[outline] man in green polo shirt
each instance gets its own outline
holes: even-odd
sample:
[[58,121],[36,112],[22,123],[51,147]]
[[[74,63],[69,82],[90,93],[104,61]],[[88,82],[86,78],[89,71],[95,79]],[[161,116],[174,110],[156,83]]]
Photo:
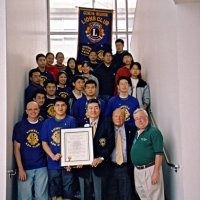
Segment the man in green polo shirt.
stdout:
[[158,129],[149,124],[148,115],[144,109],[140,108],[140,109],[135,110],[134,115],[133,113],[136,126],[138,130],[135,136],[131,150],[131,158],[132,162],[135,167],[134,168],[135,184],[136,190],[141,200],[164,200],[164,187],[162,169],[162,165],[163,143],[163,139],[162,135]]

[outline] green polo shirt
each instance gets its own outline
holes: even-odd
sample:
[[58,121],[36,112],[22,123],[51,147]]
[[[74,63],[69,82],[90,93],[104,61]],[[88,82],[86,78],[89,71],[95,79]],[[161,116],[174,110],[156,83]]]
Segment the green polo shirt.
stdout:
[[139,135],[138,136],[138,131],[136,134],[132,145],[131,152],[131,158],[133,165],[138,166],[145,165],[154,161],[155,161],[155,156],[158,155],[162,155],[163,153],[163,137],[160,131],[156,128],[149,124],[143,132]]

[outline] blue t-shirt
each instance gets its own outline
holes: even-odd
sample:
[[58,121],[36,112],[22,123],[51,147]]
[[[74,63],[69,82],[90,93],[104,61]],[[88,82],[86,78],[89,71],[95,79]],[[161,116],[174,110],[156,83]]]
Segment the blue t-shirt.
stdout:
[[[47,142],[53,154],[61,153],[60,138],[60,129],[63,128],[76,128],[77,126],[75,118],[71,116],[67,115],[64,119],[60,120],[56,119],[55,117],[47,119],[43,124],[40,136],[41,141],[43,141]],[[61,169],[60,162],[61,161],[56,161],[52,160],[48,155],[48,169]]]
[[127,98],[122,98],[118,95],[116,96],[111,98],[108,103],[105,116],[108,117],[112,117],[112,115],[113,111],[117,108],[121,108],[125,110],[125,123],[130,125],[131,127],[135,128],[135,122],[133,118],[133,114],[136,109],[139,108],[139,103],[137,99],[136,98],[129,95],[128,96]]
[[46,162],[46,154],[43,149],[42,146],[41,142],[39,139],[39,135],[41,134],[42,122],[38,121],[39,122],[35,124],[31,124],[27,119],[21,119],[23,120],[19,122],[15,125],[13,133],[13,141],[20,143],[20,152],[23,166],[25,170],[37,169],[38,168],[45,167],[47,163]]
[[[40,71],[41,77],[40,85],[43,87],[44,86],[44,82],[47,80],[54,80],[53,76],[50,72],[45,70],[44,72]],[[37,69],[39,69],[38,67]]]
[[63,88],[62,88],[58,86],[57,85],[56,95],[61,97],[65,99],[67,99],[67,98],[72,92],[72,91],[71,87],[66,86]]
[[[85,121],[86,120],[88,116],[87,115],[86,106],[87,102],[87,98],[84,96],[82,97],[75,102],[72,108],[71,115],[75,117],[77,121],[79,126],[83,126]],[[101,116],[104,116],[105,112],[105,104],[103,100],[99,99],[101,108]]]

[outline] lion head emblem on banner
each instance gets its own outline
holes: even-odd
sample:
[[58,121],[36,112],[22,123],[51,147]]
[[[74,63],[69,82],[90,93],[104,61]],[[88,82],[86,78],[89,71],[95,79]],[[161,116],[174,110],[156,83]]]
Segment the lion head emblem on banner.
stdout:
[[94,43],[99,42],[102,38],[103,40],[104,34],[105,36],[104,30],[101,24],[97,22],[93,22],[91,23],[87,26],[85,31],[86,35],[90,41]]

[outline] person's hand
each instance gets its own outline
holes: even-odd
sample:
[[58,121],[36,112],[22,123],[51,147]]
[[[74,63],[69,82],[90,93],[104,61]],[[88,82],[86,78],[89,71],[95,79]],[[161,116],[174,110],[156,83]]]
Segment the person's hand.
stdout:
[[100,158],[95,158],[92,163],[92,165],[91,163],[92,167],[97,167],[101,162],[102,164],[102,159]]
[[84,166],[82,165],[77,165],[76,168],[82,168]]
[[26,181],[26,177],[27,179],[26,174],[26,173],[24,169],[19,169],[19,172],[18,177],[20,181]]
[[68,166],[64,168],[67,170],[65,171],[70,172],[72,168],[71,166]]
[[58,154],[54,154],[52,157],[52,160],[56,161],[60,160],[61,156],[61,154],[57,153]]
[[157,171],[154,171],[151,177],[151,181],[152,185],[154,185],[158,183],[159,181],[159,171],[155,170]]

